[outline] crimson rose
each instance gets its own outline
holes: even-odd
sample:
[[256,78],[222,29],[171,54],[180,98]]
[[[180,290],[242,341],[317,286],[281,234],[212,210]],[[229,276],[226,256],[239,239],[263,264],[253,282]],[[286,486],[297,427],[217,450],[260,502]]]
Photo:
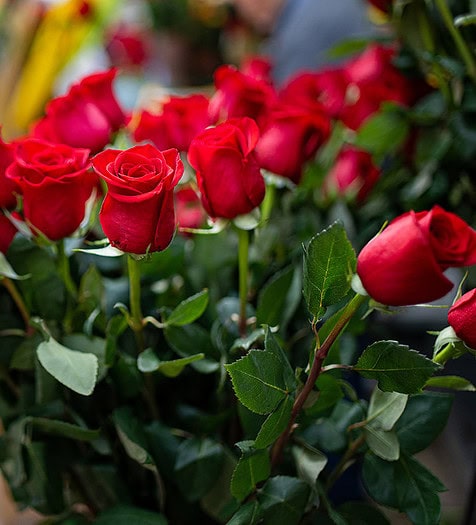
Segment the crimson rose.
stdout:
[[15,208],[17,202],[15,194],[20,192],[17,184],[12,180],[6,177],[6,170],[13,160],[13,151],[14,147],[10,144],[5,143],[0,137],[0,208],[12,209]]
[[454,214],[446,211],[437,205],[429,211],[417,212],[411,211],[396,218],[378,235],[363,248],[358,257],[357,272],[365,289],[373,299],[383,304],[396,306],[416,304],[436,300],[449,292],[453,284],[443,273],[446,268],[471,265],[476,263],[476,231],[469,227],[466,222]]
[[380,170],[373,164],[372,157],[369,153],[351,146],[347,146],[340,151],[331,169],[327,174],[323,186],[323,191],[325,195],[332,194],[355,196],[358,202],[363,202],[377,181],[380,175]]
[[205,128],[211,123],[208,113],[209,100],[204,95],[196,94],[185,97],[174,96],[164,103],[160,114],[154,114],[146,110],[141,112],[133,133],[134,139],[138,142],[149,140],[153,142],[155,146],[161,150],[175,148],[181,151],[187,151],[193,137]]
[[206,210],[211,217],[219,217],[231,219],[239,215],[248,213],[262,202],[265,192],[265,184],[254,152],[259,136],[259,131],[255,122],[251,119],[245,117],[238,119],[231,119],[213,128],[208,128],[195,137],[190,146],[188,157],[190,163],[195,169],[203,205]]
[[72,87],[66,95],[58,97],[50,101],[46,109],[46,116],[33,127],[33,136],[52,142],[65,144],[75,147],[90,149],[93,153],[101,150],[110,142],[112,134],[125,124],[126,118],[113,93],[112,84],[117,71],[112,69],[106,72],[94,74],[84,78],[77,84]]
[[140,254],[164,250],[171,242],[176,226],[174,207],[174,189],[183,174],[183,164],[176,149],[170,149],[162,152],[153,146],[147,144],[135,146],[125,151],[108,149],[96,155],[93,159],[93,168],[107,184],[108,188],[99,216],[102,227],[112,246],[129,253]]
[[0,253],[6,254],[11,243],[14,237],[17,232],[17,229],[14,225],[4,214],[0,212]]
[[[191,186],[184,186],[177,190],[175,194],[175,203],[177,219],[180,228],[190,228],[195,229],[200,228],[204,222],[207,215],[202,205],[199,197],[195,191]],[[185,235],[189,235],[186,231]]]
[[276,98],[276,93],[272,85],[266,80],[261,77],[254,76],[256,73],[247,74],[229,65],[222,65],[215,71],[214,78],[215,86],[216,90],[210,101],[209,113],[212,121],[215,122],[237,117],[249,117],[259,121],[262,116],[274,102]]
[[450,325],[454,330],[457,336],[467,344],[471,349],[476,349],[476,332],[475,328],[476,324],[476,289],[473,289],[465,294],[457,300],[449,310],[448,315],[448,321]]
[[19,186],[23,199],[23,214],[27,222],[51,240],[55,241],[69,236],[75,232],[85,217],[85,206],[97,183],[97,178],[89,169],[89,149],[76,149],[66,145],[49,143],[38,139],[28,138],[17,143],[14,152],[14,162],[7,168],[6,175]]
[[296,185],[300,181],[304,164],[309,160],[328,137],[330,132],[330,121],[323,106],[316,102],[305,104],[293,104],[281,102],[276,104],[264,117],[260,126],[260,138],[256,147],[256,153],[260,167],[279,175],[291,179]]

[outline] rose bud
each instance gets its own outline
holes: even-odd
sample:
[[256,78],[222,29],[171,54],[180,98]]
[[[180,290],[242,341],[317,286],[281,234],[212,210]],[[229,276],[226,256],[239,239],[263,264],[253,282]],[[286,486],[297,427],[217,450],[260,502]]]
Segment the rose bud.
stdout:
[[211,122],[208,113],[209,99],[203,95],[197,94],[184,97],[174,96],[164,103],[160,114],[154,114],[146,110],[140,112],[138,121],[133,130],[133,137],[138,142],[149,140],[158,148],[162,150],[173,148],[183,151],[188,151],[190,143],[194,136],[207,127]]
[[448,321],[450,325],[454,330],[457,336],[468,346],[473,349],[476,349],[476,289],[473,289],[459,298],[448,311]]
[[372,157],[368,152],[350,146],[346,146],[340,151],[333,166],[327,174],[322,187],[324,197],[333,194],[355,197],[358,202],[363,202],[376,183],[380,175],[380,170],[373,164]]
[[318,149],[328,137],[330,132],[330,121],[323,107],[317,103],[305,105],[297,105],[282,102],[275,105],[267,114],[260,127],[261,135],[255,150],[260,167],[278,175],[288,178],[298,185],[300,181],[305,163],[313,157]]
[[20,188],[23,199],[23,214],[26,222],[32,226],[34,231],[38,231],[52,241],[60,240],[73,234],[79,227],[85,216],[85,206],[97,184],[97,178],[89,169],[89,149],[78,149],[62,144],[53,144],[39,139],[27,138],[17,143],[14,152],[14,162],[7,168],[6,175],[17,184]]
[[97,73],[84,78],[79,84],[72,86],[67,94],[51,100],[46,107],[46,115],[33,126],[32,133],[34,137],[57,143],[62,143],[74,147],[90,149],[94,153],[99,151],[111,141],[113,134],[126,123],[126,116],[120,107],[113,93],[112,84],[116,71],[111,70],[104,73]]
[[176,227],[174,204],[174,189],[183,174],[183,164],[176,149],[161,151],[149,144],[135,146],[125,151],[108,149],[96,155],[93,159],[93,167],[96,172],[107,184],[108,189],[99,214],[100,223],[112,246],[128,253],[142,254],[164,250],[171,243]]
[[460,267],[476,264],[476,231],[455,214],[448,212],[435,205],[430,211],[415,212],[411,211],[396,218],[379,234],[368,243],[359,254],[357,264],[357,272],[367,293],[375,300],[383,304],[398,306],[430,302],[442,297],[451,290],[453,284],[443,273],[448,267]]
[[259,136],[259,131],[255,122],[251,119],[245,117],[238,119],[232,119],[213,128],[208,128],[195,137],[191,143],[188,155],[189,162],[196,171],[197,180],[203,205],[208,214],[213,218],[219,217],[231,219],[250,212],[262,202],[265,194],[265,184],[254,152]]

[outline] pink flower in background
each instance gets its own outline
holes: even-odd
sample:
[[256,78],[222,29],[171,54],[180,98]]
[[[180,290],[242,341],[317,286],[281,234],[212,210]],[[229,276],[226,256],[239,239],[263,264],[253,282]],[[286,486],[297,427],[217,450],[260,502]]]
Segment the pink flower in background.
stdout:
[[339,153],[332,167],[326,176],[323,186],[323,193],[327,196],[334,194],[345,196],[355,197],[359,203],[364,201],[372,189],[379,178],[380,174],[380,170],[373,164],[372,156],[367,152],[351,146],[345,146]]
[[55,241],[72,235],[79,227],[85,216],[85,205],[97,184],[97,176],[89,170],[89,150],[75,148],[62,144],[54,144],[38,139],[28,138],[17,143],[14,152],[14,162],[7,168],[6,175],[17,184],[21,191],[23,199],[23,214],[25,219],[34,229],[39,231],[49,239]]
[[259,136],[259,130],[256,124],[252,119],[244,117],[230,120],[211,128],[206,129],[194,138],[190,146],[188,157],[190,163],[195,169],[203,205],[209,215],[213,218],[219,217],[231,219],[239,215],[249,213],[261,203],[265,194],[265,184],[254,152]]
[[66,144],[73,147],[90,149],[92,153],[100,151],[112,140],[112,135],[125,125],[126,116],[115,98],[112,87],[112,83],[117,72],[113,69],[106,72],[94,74],[84,78],[77,84],[73,85],[66,95],[51,100],[46,108],[46,116],[37,122],[32,131],[33,136],[56,143]]
[[476,232],[466,222],[456,215],[435,205],[430,211],[415,212],[411,211],[396,218],[379,234],[370,241],[360,252],[357,262],[357,272],[365,289],[371,297],[382,304],[398,306],[429,302],[442,297],[451,290],[453,284],[443,273],[447,268],[468,266],[476,263]]
[[208,112],[209,101],[206,96],[199,94],[181,97],[172,95],[163,105],[161,113],[155,114],[145,110],[139,114],[137,123],[133,125],[133,137],[138,142],[148,140],[152,141],[157,148],[162,149],[176,148],[180,151],[188,151],[191,140],[211,123]]

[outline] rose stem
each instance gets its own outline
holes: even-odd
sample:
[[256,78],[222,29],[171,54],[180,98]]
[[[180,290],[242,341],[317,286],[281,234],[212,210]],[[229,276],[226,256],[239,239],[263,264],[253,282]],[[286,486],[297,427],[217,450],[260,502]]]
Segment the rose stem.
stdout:
[[239,330],[241,337],[245,337],[247,333],[247,319],[246,312],[248,289],[248,263],[249,241],[249,231],[238,228],[238,255],[239,277],[239,299],[240,303],[239,322]]
[[128,264],[129,290],[130,314],[130,328],[134,331],[139,353],[144,350],[143,327],[143,317],[141,309],[141,299],[140,276],[140,262],[130,254],[127,258]]
[[368,297],[357,294],[348,302],[341,315],[323,343],[319,344],[318,334],[316,334],[316,338],[315,355],[309,375],[302,389],[295,400],[287,427],[274,444],[271,455],[271,461],[273,466],[280,461],[284,448],[294,428],[295,421],[305,402],[313,389],[321,371],[322,364],[336,339],[360,306]]
[[448,7],[446,0],[435,0],[435,3],[448,30],[451,35],[461,57],[467,69],[467,72],[473,81],[476,81],[476,65],[472,53],[468,47],[459,30],[454,24],[453,17]]
[[30,315],[21,295],[12,280],[7,277],[3,277],[1,280],[2,283],[7,290],[18,309],[23,320],[24,321],[27,335],[31,335],[34,329],[30,325]]
[[439,352],[434,356],[432,360],[436,363],[441,365],[445,365],[446,362],[454,357],[457,352],[453,344],[449,343]]
[[266,187],[266,191],[264,199],[261,206],[261,219],[260,221],[261,225],[265,225],[268,221],[270,217],[274,203],[276,195],[276,187],[273,183],[269,183]]
[[71,276],[69,259],[65,251],[64,240],[62,239],[57,242],[58,258],[58,266],[59,272],[62,278],[67,290],[74,299],[77,296],[78,292],[77,288]]

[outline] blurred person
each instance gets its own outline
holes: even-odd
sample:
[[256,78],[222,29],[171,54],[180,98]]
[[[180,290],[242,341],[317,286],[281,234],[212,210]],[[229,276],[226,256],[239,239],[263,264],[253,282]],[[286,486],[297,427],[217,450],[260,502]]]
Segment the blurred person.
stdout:
[[260,53],[268,56],[273,64],[273,77],[276,84],[281,84],[299,71],[310,69],[314,70],[336,61],[331,59],[328,54],[329,50],[345,39],[367,39],[377,34],[377,27],[370,22],[368,15],[368,4],[362,0],[339,0],[332,2],[325,0],[261,0],[258,9],[255,0],[231,0],[238,16],[256,32],[265,38]]

